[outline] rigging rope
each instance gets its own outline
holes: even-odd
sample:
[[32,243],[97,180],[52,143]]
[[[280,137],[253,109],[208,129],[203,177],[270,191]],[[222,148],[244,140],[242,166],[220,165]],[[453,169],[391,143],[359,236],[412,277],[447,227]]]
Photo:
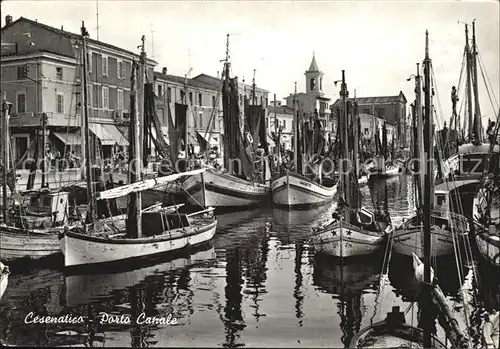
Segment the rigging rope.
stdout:
[[[487,87],[488,87],[487,82],[492,91],[493,89],[490,80],[485,68],[484,63],[482,60],[482,57],[478,50],[478,55],[477,53],[478,59],[480,64],[479,65],[482,72],[483,72],[484,69],[483,79],[486,86]],[[496,96],[493,92],[493,97],[496,104],[496,108],[500,107],[499,106],[497,99],[496,101]],[[486,75],[486,79],[484,78]]]

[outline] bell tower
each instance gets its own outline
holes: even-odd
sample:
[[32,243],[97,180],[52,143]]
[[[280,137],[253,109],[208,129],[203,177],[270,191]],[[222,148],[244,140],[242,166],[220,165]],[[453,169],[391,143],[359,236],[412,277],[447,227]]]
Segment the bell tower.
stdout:
[[324,95],[322,87],[324,81],[322,81],[324,73],[319,70],[315,57],[315,55],[313,52],[313,57],[309,69],[305,72],[306,82],[306,93],[311,95],[322,96]]

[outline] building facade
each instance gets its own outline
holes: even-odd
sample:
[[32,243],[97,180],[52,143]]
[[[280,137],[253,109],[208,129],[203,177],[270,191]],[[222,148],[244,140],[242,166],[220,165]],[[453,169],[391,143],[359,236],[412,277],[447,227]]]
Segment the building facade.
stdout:
[[[42,115],[46,115],[47,142],[45,148],[63,153],[69,148],[79,154],[81,153],[81,128],[83,95],[82,91],[83,47],[80,35],[59,29],[22,17],[13,22],[11,16],[6,16],[6,25],[1,29],[2,39],[1,71],[2,75],[1,90],[6,92],[8,100],[14,104],[11,120],[11,132],[15,140],[13,148],[18,159],[25,151],[26,145],[31,143],[31,139],[37,135],[40,128]],[[87,101],[92,142],[101,146],[97,157],[111,158],[115,145],[128,146],[127,133],[119,130],[128,122],[132,62],[139,59],[138,54],[93,39],[87,38]],[[146,75],[148,80],[152,81],[155,61],[146,59]]]
[[292,144],[294,131],[294,116],[293,109],[286,106],[276,105],[278,106],[271,106],[268,108],[268,112],[266,120],[266,127],[269,134],[276,132],[281,128],[281,142],[285,150],[292,150]]
[[[393,130],[388,136],[389,143],[394,135],[401,147],[404,143],[404,130],[407,129],[407,125],[406,98],[401,91],[397,96],[373,97],[365,97],[347,98],[347,101],[352,102],[356,101],[358,105],[358,111],[360,115],[362,114],[371,115],[387,122],[386,126],[389,134],[389,130]],[[341,100],[337,99],[331,107],[332,114],[333,112],[337,119],[341,111]],[[380,127],[384,123],[379,123]]]
[[[238,81],[239,100],[240,116],[240,124],[243,132],[244,126],[244,116],[243,109],[245,96],[250,102],[250,104],[262,105],[267,110],[269,103],[269,91],[257,86],[250,85],[245,83],[244,80]],[[210,86],[218,91],[222,91],[222,81],[220,78],[211,76],[206,74],[200,74],[191,80]],[[271,147],[274,146],[272,139],[268,138],[268,142]],[[222,98],[220,98],[221,119],[222,121]],[[221,133],[223,134],[223,129],[221,129]],[[268,113],[266,111],[266,119]]]
[[202,137],[211,147],[217,147],[221,149],[221,139],[220,135],[223,127],[222,120],[222,95],[216,87],[189,78],[167,74],[167,68],[163,67],[162,72],[154,72],[154,89],[156,97],[156,110],[162,126],[162,131],[168,142],[168,116],[172,116],[172,126],[175,122],[173,116],[175,113],[175,103],[184,104],[188,104],[187,119],[187,131],[189,143],[199,147],[198,137]]
[[296,100],[298,109],[304,117],[308,119],[311,116],[317,114],[325,130],[331,131],[333,127],[333,120],[330,108],[329,107],[330,98],[325,97],[323,90],[323,79],[324,73],[319,69],[314,54],[309,69],[305,72],[306,86],[306,93],[302,92],[295,94],[291,94],[285,98],[287,107],[293,108],[294,104],[294,100]]

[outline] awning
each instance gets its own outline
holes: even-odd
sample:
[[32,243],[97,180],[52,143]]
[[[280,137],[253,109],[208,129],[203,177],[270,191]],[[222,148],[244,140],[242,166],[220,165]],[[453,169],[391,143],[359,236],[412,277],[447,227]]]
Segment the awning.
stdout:
[[117,144],[121,146],[127,146],[130,144],[125,137],[118,129],[115,125],[91,123],[88,128],[100,139],[102,145],[113,145]]
[[214,134],[208,132],[202,131],[197,131],[198,134],[210,144],[210,146],[219,146],[219,139],[220,135]]
[[51,132],[64,143],[67,145],[81,145],[81,137],[79,133],[75,133],[57,132]]

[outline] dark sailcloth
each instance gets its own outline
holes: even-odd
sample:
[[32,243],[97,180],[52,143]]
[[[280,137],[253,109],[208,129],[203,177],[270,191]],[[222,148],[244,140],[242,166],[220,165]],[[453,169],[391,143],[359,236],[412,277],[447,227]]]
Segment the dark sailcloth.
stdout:
[[[178,153],[181,143],[181,139],[183,139],[186,132],[187,114],[187,110],[188,106],[184,104],[180,104],[176,103],[175,106],[175,129],[176,147],[177,151],[176,158],[178,161]],[[185,143],[184,148],[186,159],[188,152],[188,148]],[[178,170],[184,171],[186,167],[182,166]],[[183,164],[187,166],[186,162]]]
[[[144,150],[143,155],[144,163],[146,163],[147,158],[151,153],[151,142],[154,143],[156,151],[163,157],[167,157],[170,148],[163,136],[161,128],[161,123],[156,112],[155,100],[155,96],[152,83],[146,83],[144,87],[144,129],[143,148]],[[151,132],[154,128],[155,133]]]
[[[224,160],[225,168],[234,174],[243,175],[247,178],[253,177],[253,164],[247,150],[248,146],[247,141],[242,135],[240,127],[240,115],[239,104],[238,85],[237,78],[226,79],[223,89],[223,114],[224,136]],[[234,168],[235,164],[241,163],[242,168]]]

